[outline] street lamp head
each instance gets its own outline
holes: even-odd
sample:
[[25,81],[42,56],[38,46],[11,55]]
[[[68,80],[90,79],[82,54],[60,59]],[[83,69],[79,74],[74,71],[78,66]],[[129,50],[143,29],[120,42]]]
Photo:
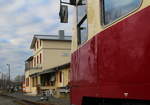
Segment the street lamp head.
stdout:
[[10,67],[10,64],[5,64],[9,67]]

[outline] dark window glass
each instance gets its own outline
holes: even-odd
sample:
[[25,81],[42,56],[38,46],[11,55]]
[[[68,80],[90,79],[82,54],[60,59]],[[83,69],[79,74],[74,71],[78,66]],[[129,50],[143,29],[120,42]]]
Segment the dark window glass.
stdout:
[[37,65],[39,62],[39,57],[37,55]]
[[112,22],[119,18],[128,14],[139,7],[141,3],[142,0],[103,0],[103,14],[104,18],[103,18],[105,26],[107,24],[113,23]]
[[86,6],[87,2],[86,0],[79,0],[77,7],[77,18],[78,26],[77,24],[78,34],[78,44],[82,44],[84,42],[88,39],[87,26],[87,4]]
[[36,65],[36,57],[34,57],[34,68]]
[[87,32],[87,19],[85,19],[83,23],[78,27],[78,35],[79,39],[78,37],[79,41],[78,39],[78,44],[82,44],[84,42],[88,39]]
[[62,80],[62,72],[60,72],[59,75],[59,81],[61,84]]
[[40,65],[42,62],[42,54],[40,52]]
[[39,47],[39,43],[37,39],[37,50]]

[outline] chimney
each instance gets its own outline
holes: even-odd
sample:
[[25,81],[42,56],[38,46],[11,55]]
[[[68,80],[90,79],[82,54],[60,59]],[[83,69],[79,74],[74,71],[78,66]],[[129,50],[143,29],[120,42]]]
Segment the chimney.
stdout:
[[63,40],[64,38],[64,30],[59,30],[59,38]]

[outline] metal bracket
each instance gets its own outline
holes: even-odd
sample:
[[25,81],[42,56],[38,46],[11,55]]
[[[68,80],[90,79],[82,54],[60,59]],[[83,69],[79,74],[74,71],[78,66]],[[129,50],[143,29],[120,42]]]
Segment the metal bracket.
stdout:
[[60,1],[60,5],[63,4],[74,6],[77,6],[72,4],[71,3],[65,2],[64,2],[61,0]]
[[70,3],[64,2],[61,0],[60,0],[60,4],[64,3],[62,4],[72,5]]

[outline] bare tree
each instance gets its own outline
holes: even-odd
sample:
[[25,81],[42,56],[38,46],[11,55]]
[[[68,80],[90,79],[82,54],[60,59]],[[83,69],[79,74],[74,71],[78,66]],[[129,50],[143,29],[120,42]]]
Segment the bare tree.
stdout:
[[24,81],[24,75],[17,75],[14,80],[14,82],[20,82],[20,83]]

